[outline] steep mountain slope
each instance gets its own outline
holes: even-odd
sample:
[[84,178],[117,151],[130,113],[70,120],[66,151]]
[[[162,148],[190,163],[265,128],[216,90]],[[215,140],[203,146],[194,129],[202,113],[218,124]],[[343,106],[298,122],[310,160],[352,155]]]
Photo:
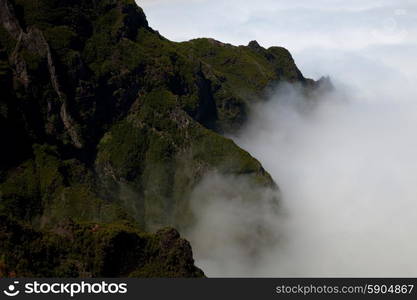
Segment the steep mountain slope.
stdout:
[[[246,119],[250,103],[261,98],[270,85],[280,81],[299,82],[307,88],[315,88],[319,83],[304,78],[286,49],[275,47],[266,50],[253,41],[246,47],[237,47],[209,39],[200,39],[182,43],[171,42],[149,27],[145,15],[133,0],[74,1],[66,0],[0,0],[0,135],[3,153],[0,158],[0,211],[2,223],[0,257],[4,271],[22,274],[62,276],[60,266],[69,264],[74,271],[71,276],[86,274],[97,276],[201,276],[202,272],[192,266],[191,249],[181,254],[182,247],[172,242],[173,252],[186,258],[164,263],[163,259],[146,250],[149,240],[158,240],[158,236],[145,235],[137,230],[156,230],[168,225],[183,229],[193,223],[193,215],[189,205],[189,196],[195,186],[204,175],[213,170],[232,175],[245,175],[253,185],[277,189],[276,185],[258,161],[221,134],[237,130]],[[69,262],[88,250],[90,241],[118,239],[120,233],[123,242],[137,244],[138,253],[130,255],[137,263],[129,262],[127,269],[108,272],[95,266],[90,260],[110,259],[116,250],[103,251],[100,257],[81,259],[82,263],[74,266]],[[37,255],[40,266],[20,266],[18,261],[32,255],[39,245],[43,252],[57,251],[58,261],[51,262],[49,256]],[[25,242],[15,254],[11,249],[17,242],[13,237],[17,231],[23,233]],[[69,239],[81,245],[77,248],[65,247]],[[152,258],[161,263],[162,267],[143,262]],[[185,259],[187,268],[177,264]],[[46,242],[53,239],[53,246]],[[77,234],[80,230],[89,234]]]

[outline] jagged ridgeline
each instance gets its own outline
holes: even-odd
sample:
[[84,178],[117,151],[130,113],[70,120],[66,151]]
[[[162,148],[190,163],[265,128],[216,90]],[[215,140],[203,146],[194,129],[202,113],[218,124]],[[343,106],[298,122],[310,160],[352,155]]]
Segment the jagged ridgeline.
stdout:
[[305,86],[314,87],[317,83],[303,77],[287,50],[277,47],[265,49],[253,41],[247,46],[237,47],[210,39],[199,39],[181,43],[171,42],[149,27],[145,15],[133,0],[0,0],[0,134],[2,153],[0,157],[0,276],[39,276],[202,276],[202,272],[194,266],[190,247],[174,230],[166,229],[155,234],[143,233],[171,225],[183,230],[194,222],[189,203],[189,196],[202,177],[213,170],[230,175],[244,175],[256,186],[277,188],[274,182],[258,161],[221,134],[237,130],[246,119],[250,102],[260,99],[268,87],[279,81],[299,82]]

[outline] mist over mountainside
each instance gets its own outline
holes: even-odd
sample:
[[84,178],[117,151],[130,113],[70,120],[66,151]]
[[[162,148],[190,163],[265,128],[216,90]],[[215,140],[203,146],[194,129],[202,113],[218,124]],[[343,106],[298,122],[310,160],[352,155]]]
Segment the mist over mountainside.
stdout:
[[[305,96],[294,86],[278,85],[267,101],[255,106],[244,129],[236,135],[230,135],[236,143],[256,157],[279,184],[281,193],[280,218],[273,218],[264,207],[245,207],[236,199],[231,203],[222,195],[208,210],[222,211],[217,215],[215,227],[209,222],[210,213],[205,214],[206,206],[194,206],[202,221],[194,227],[189,238],[194,247],[197,263],[210,276],[368,276],[374,277],[416,276],[417,264],[415,255],[416,247],[417,176],[415,132],[417,127],[416,85],[417,71],[417,6],[414,1],[402,0],[360,1],[318,0],[283,1],[263,0],[259,2],[247,1],[193,0],[161,1],[157,4],[143,0],[152,24],[156,25],[163,34],[177,41],[190,38],[199,33],[240,44],[249,39],[255,39],[264,45],[272,45],[278,42],[290,50],[303,73],[316,78],[324,74],[331,76],[334,90],[322,96],[317,105],[305,105]],[[274,230],[277,244],[259,248],[256,258],[248,254],[238,239],[226,245],[221,242],[238,236],[247,223],[235,215],[244,215],[248,220],[265,219]],[[220,190],[224,187],[221,180],[207,180],[200,186],[202,190],[215,186]],[[183,16],[172,26],[165,16],[174,12]],[[206,251],[207,241],[211,241],[218,251]],[[244,185],[230,179],[227,183],[244,189]],[[205,239],[199,238],[201,233],[206,233]]]
[[[0,0],[0,135],[3,153],[0,159],[0,276],[79,276],[198,277],[204,274],[194,264],[190,245],[173,229],[160,229],[171,225],[184,232],[199,221],[191,199],[205,196],[196,192],[206,176],[217,173],[245,182],[252,190],[268,190],[263,201],[275,208],[279,201],[278,187],[269,174],[255,158],[223,134],[238,131],[247,120],[251,106],[265,98],[267,91],[280,82],[298,83],[305,93],[313,93],[325,80],[316,82],[303,76],[288,51],[280,47],[262,48],[255,40],[247,46],[236,46],[205,38],[179,43],[169,41],[151,28],[142,10],[131,0],[79,1],[55,0]],[[267,220],[257,219],[255,223],[247,223],[254,230],[241,236],[243,242],[258,234],[268,240],[271,235]],[[230,191],[251,206],[256,205],[257,197],[248,197],[246,190],[235,189]],[[258,250],[254,242],[253,253]]]
[[[281,200],[279,214],[273,214],[273,208],[265,200],[261,191],[255,191],[260,200],[258,206],[249,206],[235,198],[231,202],[227,193],[206,194],[215,198],[208,207],[198,202],[194,208],[200,220],[188,235],[195,251],[197,264],[205,270],[208,276],[346,276],[415,276],[417,268],[415,254],[417,233],[415,229],[417,225],[416,202],[417,163],[415,159],[417,144],[414,139],[417,105],[405,92],[399,100],[385,99],[382,90],[379,98],[356,97],[354,92],[337,85],[333,91],[323,95],[317,105],[307,105],[303,94],[294,86],[280,85],[267,103],[257,104],[246,128],[238,135],[233,137],[238,144],[260,159],[261,163],[271,172],[272,177],[280,183]],[[246,252],[249,248],[239,241],[241,230],[248,230],[247,224],[255,224],[263,219],[274,234],[274,243],[264,245],[258,243],[256,255]],[[245,189],[246,183],[208,178],[199,188],[209,190],[207,186],[219,191],[232,185],[234,189]],[[211,245],[217,251],[207,250],[207,244]]]
[[[2,142],[0,161],[0,277],[129,277],[281,276],[416,276],[417,174],[415,131],[417,124],[416,86],[417,66],[417,4],[409,0],[347,1],[335,0],[301,1],[135,0],[0,0],[0,138]],[[142,4],[152,17],[148,20],[141,8]]]

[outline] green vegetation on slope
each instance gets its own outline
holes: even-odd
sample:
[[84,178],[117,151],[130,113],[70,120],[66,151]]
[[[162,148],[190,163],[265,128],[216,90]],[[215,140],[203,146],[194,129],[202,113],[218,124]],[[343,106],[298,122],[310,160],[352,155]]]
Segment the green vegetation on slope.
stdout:
[[[195,220],[188,200],[195,187],[203,177],[213,171],[236,176],[245,175],[255,187],[278,188],[257,160],[221,134],[238,130],[247,117],[250,104],[262,98],[266,90],[279,81],[298,82],[309,89],[317,84],[303,77],[287,50],[277,47],[265,49],[253,41],[247,46],[236,47],[210,39],[199,39],[179,44],[169,41],[150,28],[143,12],[132,0],[0,0],[0,135],[3,153],[0,160],[0,212],[2,216],[0,262],[6,276],[11,272],[24,276],[81,276],[86,272],[92,276],[201,276],[192,265],[191,249],[172,232],[174,242],[161,246],[161,234],[143,236],[142,230],[155,230],[167,226],[185,229]],[[115,259],[115,253],[124,250],[117,245],[119,240],[133,246],[119,270],[107,262]],[[18,242],[14,237],[18,232],[23,234],[22,243],[13,254],[11,249]],[[18,260],[26,261],[31,256],[36,257],[34,266],[30,262],[18,264]],[[92,233],[90,228],[97,225],[101,229]],[[116,229],[125,224],[131,229]],[[71,228],[61,229],[67,222]]]
[[21,276],[26,277],[114,277],[119,276],[130,277],[204,277],[203,271],[195,267],[189,243],[181,238],[176,230],[168,228],[162,229],[155,234],[147,234],[139,231],[128,224],[122,223],[101,225],[94,223],[75,223],[70,221],[58,223],[52,231],[37,231],[6,216],[0,214],[0,277],[7,277]]

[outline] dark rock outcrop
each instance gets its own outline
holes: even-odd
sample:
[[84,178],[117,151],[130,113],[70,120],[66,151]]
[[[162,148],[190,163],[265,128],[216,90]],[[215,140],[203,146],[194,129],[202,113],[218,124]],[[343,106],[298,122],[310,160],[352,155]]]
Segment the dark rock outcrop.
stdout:
[[193,255],[189,243],[180,237],[176,230],[168,228],[160,231],[153,235],[141,232],[131,226],[123,224],[109,224],[103,225],[93,224],[77,224],[70,221],[57,224],[53,231],[38,231],[14,221],[6,216],[0,214],[0,277],[120,277],[203,277],[204,273],[194,265]]

